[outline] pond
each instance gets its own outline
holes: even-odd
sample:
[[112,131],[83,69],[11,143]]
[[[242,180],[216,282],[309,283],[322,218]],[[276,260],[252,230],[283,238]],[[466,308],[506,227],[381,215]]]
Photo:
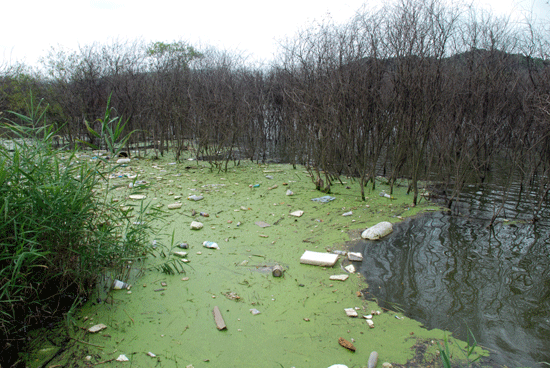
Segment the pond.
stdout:
[[548,216],[533,224],[528,221],[530,204],[528,200],[507,202],[504,211],[492,229],[488,226],[499,197],[497,187],[488,189],[470,188],[452,212],[436,212],[405,221],[395,226],[392,234],[380,241],[362,241],[354,247],[364,247],[364,259],[361,269],[373,294],[383,306],[393,310],[401,308],[406,315],[423,323],[428,329],[437,328],[451,331],[455,337],[466,340],[470,329],[478,344],[492,351],[491,358],[495,363],[509,367],[542,366],[541,362],[550,362],[550,248]]

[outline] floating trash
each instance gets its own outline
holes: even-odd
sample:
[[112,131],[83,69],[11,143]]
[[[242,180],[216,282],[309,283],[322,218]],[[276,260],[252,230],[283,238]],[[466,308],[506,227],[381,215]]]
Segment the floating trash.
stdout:
[[300,217],[304,214],[304,211],[300,210],[296,211],[290,213],[291,216]]
[[332,201],[336,199],[335,197],[328,196],[325,196],[321,197],[312,199],[312,201],[318,202],[325,203]]
[[328,266],[333,267],[336,262],[338,258],[337,254],[308,251],[305,251],[303,255],[302,255],[300,259],[300,263],[305,264],[320,266]]
[[295,195],[294,194],[294,192],[289,189],[286,191],[286,195],[289,196]]
[[132,194],[134,195],[129,195],[129,198],[133,200],[142,200],[146,198],[146,195],[138,194]]
[[349,275],[347,274],[343,274],[341,275],[332,275],[328,278],[331,280],[344,281],[348,279],[349,277]]
[[203,224],[201,222],[193,221],[192,221],[190,225],[190,228],[193,230],[199,230],[203,228]]
[[113,289],[117,290],[124,289],[128,289],[130,285],[124,282],[119,280],[115,280],[113,284]]
[[341,337],[340,337],[338,341],[340,345],[350,350],[355,352],[356,350],[355,346],[352,343]]
[[348,211],[350,212],[343,213],[342,216],[349,216],[353,215],[353,212],[352,211]]
[[356,271],[355,266],[352,264],[349,265],[345,267],[343,268],[350,273],[355,273]]
[[256,315],[262,313],[258,310],[254,308],[249,310],[253,315]]
[[386,222],[381,222],[363,231],[361,235],[362,238],[372,240],[376,240],[381,238],[389,234],[393,231],[391,222],[384,221]]
[[200,195],[196,196],[198,195],[192,195],[186,198],[189,200],[198,201],[203,199],[204,197]]
[[362,253],[356,252],[348,252],[347,256],[350,261],[361,261],[363,260],[363,256]]
[[210,241],[204,241],[203,244],[204,247],[212,249],[220,249],[217,243]]
[[348,317],[357,317],[358,315],[357,310],[356,312],[355,308],[347,308],[346,307],[345,312]]
[[107,328],[107,326],[103,324],[98,324],[89,328],[88,331],[91,333],[96,333],[106,328]]
[[173,254],[183,258],[184,257],[189,253],[182,251],[174,251]]
[[118,358],[116,358],[116,361],[123,362],[129,361],[129,360],[124,354],[120,354]]

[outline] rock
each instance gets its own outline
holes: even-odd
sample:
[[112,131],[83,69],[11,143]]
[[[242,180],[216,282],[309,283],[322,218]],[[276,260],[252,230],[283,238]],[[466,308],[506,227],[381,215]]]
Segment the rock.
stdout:
[[381,238],[389,234],[393,231],[391,222],[381,222],[371,227],[366,229],[361,235],[362,238],[372,240],[376,240]]

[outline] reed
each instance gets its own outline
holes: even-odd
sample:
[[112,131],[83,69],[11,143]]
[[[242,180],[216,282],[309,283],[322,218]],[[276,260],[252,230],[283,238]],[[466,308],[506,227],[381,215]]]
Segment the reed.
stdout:
[[[35,327],[47,325],[86,300],[102,273],[121,274],[127,270],[128,260],[142,257],[151,251],[147,245],[150,219],[158,214],[144,203],[134,210],[132,220],[120,205],[110,201],[109,173],[116,169],[116,165],[98,160],[94,162],[79,159],[79,150],[54,149],[51,143],[57,132],[43,120],[45,108],[40,101],[36,106],[31,99],[28,116],[12,113],[11,119],[3,118],[0,127],[0,226],[0,339],[4,357],[14,357],[24,347],[26,332]],[[115,153],[126,140],[118,136],[109,148]],[[11,360],[0,365],[11,366],[15,362]]]

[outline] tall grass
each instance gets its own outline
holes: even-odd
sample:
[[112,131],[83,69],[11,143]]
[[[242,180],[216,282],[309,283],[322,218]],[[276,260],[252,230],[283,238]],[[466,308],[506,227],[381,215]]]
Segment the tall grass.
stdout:
[[125,269],[127,261],[148,252],[146,244],[150,228],[144,218],[154,210],[143,204],[137,209],[133,219],[116,204],[109,200],[108,175],[117,167],[102,161],[80,161],[77,150],[53,149],[52,140],[57,133],[43,121],[45,108],[40,102],[36,106],[31,99],[28,116],[14,113],[0,122],[0,336],[2,355],[0,366],[12,366],[16,361],[5,361],[24,346],[26,332],[31,328],[43,325],[88,297],[103,270],[115,271]]

